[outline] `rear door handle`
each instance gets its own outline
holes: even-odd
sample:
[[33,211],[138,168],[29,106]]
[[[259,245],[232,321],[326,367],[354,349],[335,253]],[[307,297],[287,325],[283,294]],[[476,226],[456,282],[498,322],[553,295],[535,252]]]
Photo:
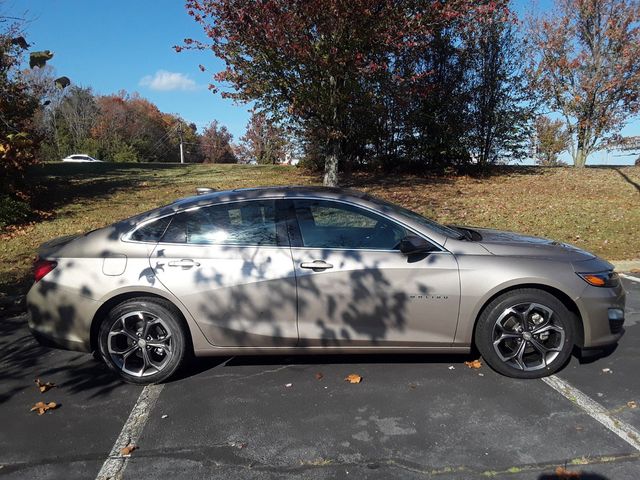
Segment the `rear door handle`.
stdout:
[[322,260],[314,260],[316,261],[308,262],[304,262],[300,264],[300,267],[306,269],[319,270],[317,271],[333,268],[333,265]]
[[183,259],[179,260],[169,261],[168,264],[169,266],[174,267],[190,268],[195,266],[196,267],[200,266],[200,263],[199,263],[192,259]]

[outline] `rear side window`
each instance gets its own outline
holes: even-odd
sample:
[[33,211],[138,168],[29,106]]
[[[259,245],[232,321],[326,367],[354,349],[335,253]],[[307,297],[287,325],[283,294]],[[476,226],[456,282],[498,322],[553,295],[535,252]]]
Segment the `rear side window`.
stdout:
[[277,246],[277,235],[275,201],[271,200],[265,201],[251,201],[209,206],[183,212],[175,215],[162,240],[165,243],[179,243],[225,245],[254,246]]
[[171,216],[167,216],[150,222],[137,229],[131,234],[129,238],[134,241],[147,242],[151,242],[156,243],[160,240],[171,220]]

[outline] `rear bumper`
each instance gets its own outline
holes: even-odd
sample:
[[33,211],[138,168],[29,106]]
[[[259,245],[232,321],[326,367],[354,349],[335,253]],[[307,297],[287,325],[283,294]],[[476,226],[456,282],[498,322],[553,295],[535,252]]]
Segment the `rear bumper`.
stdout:
[[43,346],[83,352],[89,352],[89,348],[84,342],[58,337],[57,338],[51,337],[37,330],[30,328],[30,331],[34,338]]
[[99,303],[73,290],[43,280],[32,286],[27,296],[26,302],[28,315],[28,323],[30,331],[39,342],[45,345],[72,350],[88,352],[91,350],[90,339],[91,322],[95,313],[99,307]]
[[616,343],[624,333],[623,322],[624,324],[625,292],[623,287],[620,285],[614,288],[602,288],[587,286],[584,292],[576,301],[583,321],[584,336],[581,348],[586,349],[596,349],[606,347]]

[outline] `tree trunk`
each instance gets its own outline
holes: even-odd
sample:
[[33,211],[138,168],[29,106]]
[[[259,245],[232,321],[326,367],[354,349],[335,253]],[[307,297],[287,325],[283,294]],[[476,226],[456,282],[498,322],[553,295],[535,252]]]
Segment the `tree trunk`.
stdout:
[[587,134],[584,129],[580,128],[577,135],[577,146],[573,160],[574,160],[574,166],[578,168],[582,168],[585,166],[587,158],[587,152],[585,147],[586,137]]
[[584,148],[579,146],[576,152],[576,154],[574,160],[574,166],[579,168],[583,168],[585,166],[587,157]]
[[323,185],[328,186],[338,186],[338,166],[340,150],[340,141],[332,138],[329,142],[327,156],[325,160],[325,170],[324,174]]

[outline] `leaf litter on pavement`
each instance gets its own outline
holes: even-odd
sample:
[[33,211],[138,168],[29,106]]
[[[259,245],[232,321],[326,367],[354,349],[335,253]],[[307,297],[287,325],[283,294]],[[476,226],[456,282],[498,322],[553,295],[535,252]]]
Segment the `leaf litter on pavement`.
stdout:
[[51,389],[56,387],[56,384],[51,382],[42,382],[38,377],[35,381],[37,387],[40,391],[40,393],[44,393]]
[[135,444],[129,443],[128,445],[120,449],[121,456],[128,457],[132,455],[130,454],[138,448]]
[[50,402],[46,403],[41,401],[36,403],[35,403],[33,407],[29,410],[32,411],[36,411],[38,415],[43,415],[46,411],[51,410],[58,408],[58,405],[54,402]]
[[362,377],[360,375],[354,373],[347,375],[344,380],[352,384],[356,384],[361,383],[362,379]]
[[478,369],[482,367],[482,363],[480,359],[475,359],[477,360],[469,361],[465,361],[464,364],[471,369]]

